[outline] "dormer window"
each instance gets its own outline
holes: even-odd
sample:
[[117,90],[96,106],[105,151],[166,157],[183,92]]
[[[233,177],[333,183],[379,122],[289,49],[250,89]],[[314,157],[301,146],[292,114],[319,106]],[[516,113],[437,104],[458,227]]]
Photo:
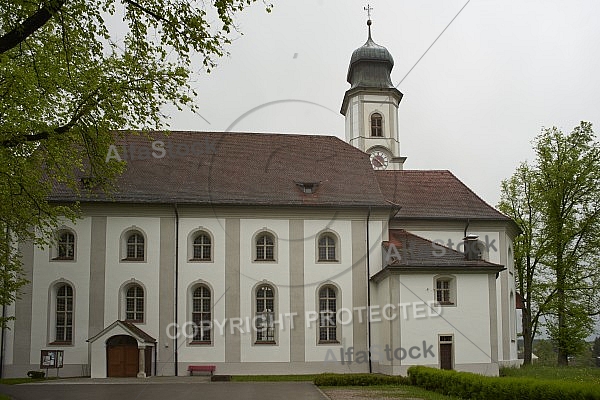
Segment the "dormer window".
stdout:
[[318,186],[318,182],[297,182],[298,187],[302,190],[303,193],[308,194],[312,194],[316,192]]
[[371,115],[371,136],[374,137],[381,137],[383,136],[382,125],[382,118],[381,114],[377,113],[375,113]]

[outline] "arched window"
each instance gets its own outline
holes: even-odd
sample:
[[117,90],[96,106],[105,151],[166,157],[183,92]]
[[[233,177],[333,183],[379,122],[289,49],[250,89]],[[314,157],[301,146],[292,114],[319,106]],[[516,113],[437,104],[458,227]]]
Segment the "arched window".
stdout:
[[319,343],[328,343],[337,342],[337,323],[336,319],[337,307],[337,298],[336,289],[331,286],[324,286],[319,291]]
[[62,284],[57,287],[56,294],[55,326],[55,334],[54,343],[65,343],[69,344],[72,343],[73,337],[73,288],[67,284]]
[[193,242],[193,260],[210,261],[211,259],[211,239],[209,235],[205,232],[200,232],[195,238]]
[[133,231],[127,235],[126,246],[126,260],[133,261],[144,261],[144,237],[141,233]]
[[373,113],[371,116],[371,136],[377,137],[381,137],[383,136],[382,125],[382,118],[381,114],[377,113]]
[[194,324],[194,333],[193,342],[211,342],[211,328],[212,324],[211,311],[211,291],[206,285],[199,285],[194,289],[192,299],[192,321]]
[[72,232],[68,231],[60,231],[58,237],[58,242],[57,257],[54,259],[65,260],[73,260],[75,255],[75,236]]
[[141,323],[144,321],[144,290],[140,285],[134,284],[127,288],[126,292],[125,303],[125,318],[127,321]]
[[55,240],[54,244],[50,248],[50,259],[56,261],[71,261],[75,260],[76,254],[76,236],[74,231],[70,228],[63,228],[55,232]]
[[452,306],[456,305],[456,281],[454,277],[447,276],[434,277],[435,287],[435,299],[436,305],[441,306]]
[[256,241],[256,261],[275,261],[275,243],[273,235],[267,233],[263,233],[258,235]]
[[320,236],[318,242],[318,261],[337,261],[336,254],[336,238],[331,234],[324,233]]
[[269,285],[260,285],[256,290],[256,315],[255,319],[256,327],[256,343],[275,343],[274,314],[275,316],[275,300],[274,289]]

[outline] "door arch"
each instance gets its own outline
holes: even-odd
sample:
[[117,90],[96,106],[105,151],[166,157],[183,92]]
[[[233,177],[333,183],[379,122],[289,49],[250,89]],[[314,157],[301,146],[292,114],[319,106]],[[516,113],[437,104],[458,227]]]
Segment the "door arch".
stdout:
[[136,339],[128,335],[115,335],[107,340],[106,345],[107,373],[107,377],[136,377],[139,369],[139,358],[138,343]]

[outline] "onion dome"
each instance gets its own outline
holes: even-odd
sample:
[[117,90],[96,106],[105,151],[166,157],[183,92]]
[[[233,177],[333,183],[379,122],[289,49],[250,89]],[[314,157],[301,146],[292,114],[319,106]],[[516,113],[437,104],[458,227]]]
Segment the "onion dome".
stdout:
[[367,20],[368,30],[368,39],[366,43],[354,51],[351,58],[347,76],[347,81],[351,84],[351,88],[359,87],[374,88],[394,88],[390,76],[394,63],[393,58],[389,51],[384,47],[377,44],[372,40],[371,33],[371,20]]

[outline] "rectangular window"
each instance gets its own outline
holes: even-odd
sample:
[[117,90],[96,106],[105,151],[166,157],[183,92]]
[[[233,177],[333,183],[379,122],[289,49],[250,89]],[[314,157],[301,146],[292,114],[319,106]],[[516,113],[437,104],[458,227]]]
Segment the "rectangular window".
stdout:
[[452,300],[451,289],[451,284],[450,280],[444,279],[438,279],[436,282],[436,288],[435,292],[436,298],[436,302],[443,305],[450,305],[454,304]]

